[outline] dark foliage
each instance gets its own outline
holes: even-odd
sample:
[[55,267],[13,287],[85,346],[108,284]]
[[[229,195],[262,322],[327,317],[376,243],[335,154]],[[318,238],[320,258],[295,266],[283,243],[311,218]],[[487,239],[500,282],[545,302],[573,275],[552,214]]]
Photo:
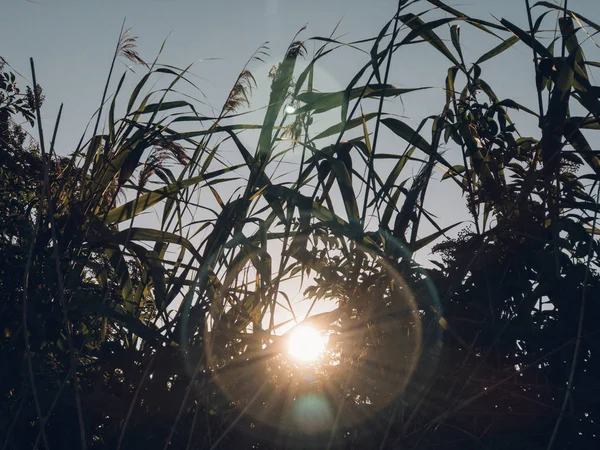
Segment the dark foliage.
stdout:
[[[298,78],[294,78],[295,61],[306,53],[304,43],[294,38],[281,64],[272,70],[272,90],[263,125],[229,125],[227,121],[248,103],[255,77],[244,66],[218,118],[200,116],[188,100],[165,100],[187,72],[147,63],[135,52],[135,39],[122,32],[116,52],[149,69],[130,96],[125,117],[115,121],[115,99],[109,107],[106,132],[94,134],[66,159],[30,140],[18,120],[33,125],[43,99],[40,87],[20,92],[15,75],[0,65],[0,443],[3,449],[39,448],[258,449],[284,448],[501,449],[597,449],[600,426],[600,326],[600,249],[597,220],[600,159],[583,134],[598,129],[600,88],[591,84],[588,68],[600,65],[586,60],[576,35],[582,23],[599,31],[596,23],[545,1],[537,5],[559,13],[559,38],[548,48],[536,39],[545,16],[534,22],[529,6],[529,31],[502,19],[499,25],[472,18],[436,0],[427,1],[449,16],[425,24],[421,14],[404,13],[406,1],[372,44],[369,62],[343,92],[319,93],[312,86],[314,64],[329,51],[330,37]],[[389,85],[386,64],[400,47],[419,40],[434,47],[452,63],[445,78],[446,100],[439,115],[424,120],[416,130],[382,113],[383,99],[414,91]],[[304,322],[330,335],[324,364],[301,367],[285,356],[287,333],[278,336],[273,312],[288,298],[281,286],[294,277],[305,281],[305,298],[335,300],[335,310],[310,316]],[[483,78],[482,64],[519,41],[535,54],[537,113],[509,99],[500,100]],[[459,185],[471,223],[452,238],[443,237],[458,224],[440,228],[428,212],[427,190],[437,166],[445,170],[444,182]],[[455,21],[462,21],[490,34],[511,32],[498,46],[467,67]],[[296,178],[276,182],[271,169],[287,151],[274,151],[286,139],[304,150]],[[539,118],[540,139],[520,136],[508,113],[518,109]],[[376,147],[382,124],[407,147],[403,154],[382,155]],[[334,109],[342,110],[342,122],[316,135],[307,131],[315,115]],[[155,74],[175,77],[169,88],[138,99],[149,78]],[[239,151],[240,165],[223,162],[217,149],[227,141]],[[433,251],[432,269],[426,271],[414,262],[414,253],[430,245]],[[242,130],[261,129],[254,155],[238,137]],[[140,215],[158,204],[162,215],[153,228],[142,228]],[[442,153],[442,142],[458,149],[462,164],[450,164]],[[415,177],[399,182],[403,167],[415,161],[422,163]],[[177,131],[176,124],[213,121],[200,131]],[[379,99],[379,111],[356,114],[366,99]],[[435,30],[449,23],[452,52]],[[394,162],[388,172],[375,170],[378,156]],[[437,229],[425,238],[418,232],[424,220]],[[363,135],[342,141],[345,132],[361,126]],[[570,107],[576,100],[587,116],[571,116]],[[316,142],[333,135],[337,142],[323,147]],[[294,421],[300,404],[302,409],[304,429]],[[368,70],[373,73],[364,86],[355,86]],[[221,185],[237,182],[234,190],[217,191]],[[259,60],[267,48],[262,45],[250,61]],[[368,215],[379,218],[374,228],[366,225]],[[199,189],[212,199],[196,201]],[[367,129],[370,120],[377,121],[374,134]],[[422,136],[431,121],[431,138]],[[209,219],[193,215],[200,208]]]

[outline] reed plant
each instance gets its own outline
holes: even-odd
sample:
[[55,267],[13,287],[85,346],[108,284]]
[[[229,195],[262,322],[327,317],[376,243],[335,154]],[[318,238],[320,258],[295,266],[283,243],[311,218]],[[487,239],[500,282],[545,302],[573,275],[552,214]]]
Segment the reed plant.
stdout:
[[[270,51],[262,44],[241,70],[220,111],[208,111],[194,98],[193,66],[180,69],[141,58],[129,30],[121,29],[100,104],[89,129],[65,159],[53,143],[60,128],[60,112],[48,147],[40,121],[41,100],[32,60],[33,86],[26,95],[15,89],[15,76],[3,70],[0,109],[3,162],[2,297],[2,397],[0,439],[3,448],[435,448],[591,448],[598,439],[598,325],[600,289],[597,215],[600,167],[595,133],[600,127],[600,90],[592,76],[600,64],[585,55],[596,51],[600,25],[565,5],[525,0],[523,24],[477,19],[438,0],[399,1],[395,12],[376,37],[344,43],[334,35],[304,39],[301,29],[270,74],[271,88],[262,123],[246,123],[257,81],[252,73]],[[432,87],[398,87],[392,83],[401,53],[415,46],[432,48],[439,57],[441,100],[434,115],[408,120],[393,109],[400,100],[422,96]],[[518,67],[535,101],[531,106],[498,95],[485,76],[489,62],[518,47],[532,54],[532,67]],[[309,368],[294,363],[286,354],[286,340],[301,323],[329,336],[326,358]],[[344,46],[365,62],[338,93],[319,91],[316,67]],[[459,221],[436,217],[435,177],[456,189]],[[39,151],[25,150],[12,120],[20,114],[38,126]],[[145,71],[128,96],[122,92],[128,72],[115,79],[115,62],[123,57]],[[495,42],[484,55],[470,55],[460,37],[463,29]],[[310,307],[300,316],[291,296],[298,285]],[[518,122],[533,117],[536,135],[520,135]],[[298,419],[298,408],[318,420]],[[420,71],[420,60],[411,60],[409,70]],[[318,45],[312,55],[307,52],[309,40]],[[18,196],[9,183],[22,187]],[[27,154],[27,165],[15,164]]]

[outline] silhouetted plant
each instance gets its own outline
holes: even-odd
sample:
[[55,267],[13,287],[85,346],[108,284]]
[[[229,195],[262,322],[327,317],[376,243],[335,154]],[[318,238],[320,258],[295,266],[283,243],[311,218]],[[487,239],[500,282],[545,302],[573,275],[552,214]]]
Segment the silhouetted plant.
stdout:
[[[266,56],[265,44],[247,61],[216,117],[176,89],[183,84],[195,89],[188,72],[141,59],[129,30],[121,31],[92,133],[84,136],[68,158],[58,157],[54,147],[60,112],[48,152],[39,122],[39,144],[27,147],[24,130],[14,122],[19,116],[33,125],[42,105],[39,86],[21,95],[14,74],[0,67],[1,234],[0,373],[0,440],[4,448],[435,448],[593,448],[599,411],[598,371],[599,255],[597,215],[600,159],[587,138],[600,127],[600,88],[592,84],[591,70],[600,64],[585,57],[579,36],[593,37],[600,27],[582,15],[547,2],[526,3],[527,29],[502,19],[497,24],[471,17],[437,0],[427,0],[427,10],[415,10],[425,2],[398,1],[398,11],[373,39],[343,44],[333,36],[313,38],[322,45],[298,72],[296,65],[308,48],[297,34],[271,75],[271,92],[262,124],[242,124],[256,80],[250,70]],[[423,87],[399,88],[389,83],[397,50],[412,45],[430,45],[450,62],[440,77],[446,94],[437,114],[423,119],[416,128],[384,111],[384,100],[418,93]],[[485,63],[518,44],[533,52],[535,108],[499,97],[485,80]],[[321,59],[340,46],[367,50],[366,63],[340,92],[318,92],[314,72]],[[329,336],[327,353],[320,365],[299,366],[286,356],[284,327],[307,323]],[[444,182],[459,186],[469,223],[442,224],[429,210],[436,200],[428,188],[441,168]],[[147,70],[124,103],[120,95],[126,73],[119,80],[111,101],[107,101],[117,57],[124,57]],[[467,66],[458,23],[500,39],[496,46]],[[306,318],[296,317],[285,286],[301,280],[305,297],[312,303]],[[294,412],[305,399],[321,402],[318,420],[296,423]],[[528,114],[539,122],[537,137],[522,137],[511,115]],[[549,46],[540,40],[552,12],[559,21]],[[415,253],[432,248],[431,270],[415,263]],[[384,132],[404,148],[389,154],[381,150]],[[335,310],[314,315],[314,304],[324,298],[336,303]],[[292,172],[281,167],[293,151],[302,156]],[[323,130],[317,127],[319,117],[335,117],[340,121]],[[161,75],[166,85],[148,93],[150,82]],[[143,216],[150,211],[158,217],[150,226]],[[293,319],[279,321],[283,308]]]

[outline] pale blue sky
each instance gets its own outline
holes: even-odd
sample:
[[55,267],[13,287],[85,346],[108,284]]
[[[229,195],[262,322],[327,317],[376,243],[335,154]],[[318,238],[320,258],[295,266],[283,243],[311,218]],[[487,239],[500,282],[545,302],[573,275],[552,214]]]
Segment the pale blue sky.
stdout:
[[[162,42],[169,37],[160,62],[181,67],[202,59],[220,58],[198,62],[193,68],[194,79],[212,106],[220,107],[244,63],[260,44],[269,40],[271,60],[251,66],[259,86],[253,96],[253,108],[267,104],[270,81],[266,76],[271,66],[279,62],[287,46],[301,26],[308,27],[299,37],[328,36],[341,19],[336,35],[346,42],[375,36],[397,8],[397,0],[42,0],[3,0],[3,20],[0,29],[1,55],[25,77],[30,78],[29,56],[35,59],[38,81],[45,90],[46,101],[42,113],[45,128],[51,131],[60,103],[64,103],[63,117],[59,133],[57,150],[64,155],[73,151],[82,132],[99,103],[117,37],[124,17],[134,36],[138,37],[139,53],[145,60],[153,60]],[[439,113],[444,97],[442,89],[449,62],[430,46],[420,44],[403,48],[395,54],[390,79],[391,83],[401,87],[434,86],[432,90],[405,96],[387,103],[385,111],[401,115],[415,127],[423,117]],[[511,98],[536,110],[530,49],[517,45],[498,57],[483,64],[482,76],[496,91],[500,98]],[[315,88],[323,91],[344,89],[357,69],[369,60],[369,56],[349,49],[339,49],[321,61],[317,68]],[[525,0],[448,0],[447,3],[473,16],[493,21],[503,17],[526,29]],[[499,42],[463,23],[461,33],[466,60],[472,62]],[[600,0],[569,0],[569,7],[600,24]],[[531,118],[515,115],[520,131],[525,135],[538,135]],[[136,74],[129,74],[123,92],[124,99],[143,72],[140,68]],[[399,142],[382,136],[380,147],[392,153]],[[449,183],[433,183],[432,188],[444,196],[450,187]],[[119,76],[127,70],[125,64],[118,62],[111,93]],[[258,113],[241,120],[260,124],[263,117]],[[598,48],[588,41],[587,45],[596,61]],[[327,127],[333,123],[324,118],[316,126]],[[307,43],[308,59],[314,50],[315,43]],[[430,5],[424,1],[417,5],[417,10],[427,9]],[[210,115],[210,108],[199,105],[199,112]],[[549,15],[546,25],[553,28],[555,18]]]
[[[200,85],[212,103],[218,105],[223,99],[244,62],[261,43],[269,40],[274,61],[279,59],[297,30],[307,23],[308,27],[301,37],[328,36],[338,21],[342,19],[337,35],[349,41],[374,36],[396,9],[397,0],[68,0],[4,0],[0,39],[4,44],[0,54],[25,76],[29,77],[29,56],[35,59],[40,84],[44,87],[47,101],[43,113],[48,125],[52,124],[60,102],[64,102],[63,125],[78,136],[98,104],[114,46],[123,18],[127,16],[127,27],[133,27],[133,35],[138,36],[140,54],[147,59],[152,59],[165,38],[171,33],[161,61],[181,67],[197,60],[218,57],[219,61],[206,61],[195,67],[194,72],[205,79]],[[392,77],[394,83],[407,86],[426,83],[442,85],[446,60],[433,52],[422,53],[423,45],[419,50],[412,53],[409,49],[396,59],[416,65],[408,69],[404,63]],[[494,20],[492,16],[508,18],[525,27],[525,0],[467,0],[447,2],[474,16]],[[365,56],[358,58],[356,53],[339,52],[323,62],[323,66],[334,85],[344,86],[350,78],[348,70],[366,62]],[[506,87],[513,97],[525,96],[533,80],[507,80],[506,75],[515,71],[499,72],[494,84]],[[473,60],[495,43],[487,38],[469,40],[469,30],[463,26],[463,40]],[[600,0],[570,0],[570,8],[584,12],[591,19],[600,22]],[[521,49],[512,50],[502,62],[509,65],[530,62],[530,55]],[[484,76],[494,79],[495,61],[484,66]],[[67,146],[73,145],[62,127],[59,139]],[[117,68],[117,76],[126,68],[121,63]],[[423,116],[419,110],[414,116]]]
[[[279,62],[287,46],[301,26],[308,27],[299,37],[328,36],[341,19],[336,35],[346,42],[375,36],[397,8],[396,0],[42,0],[3,0],[3,20],[0,29],[1,55],[25,77],[30,78],[29,56],[35,59],[38,81],[45,90],[46,101],[42,113],[47,136],[52,128],[60,102],[65,104],[56,150],[63,154],[71,153],[99,102],[117,37],[124,17],[134,36],[138,37],[139,53],[144,59],[153,60],[162,42],[169,37],[160,62],[181,67],[202,59],[220,58],[198,62],[193,68],[194,79],[212,105],[220,107],[244,63],[260,44],[269,40],[271,60],[250,66],[259,85],[253,96],[253,108],[267,104],[270,81],[266,76],[271,66]],[[404,48],[395,54],[390,79],[391,83],[401,87],[434,86],[432,90],[405,96],[387,103],[385,111],[401,115],[415,127],[423,117],[439,112],[443,104],[443,86],[449,62],[430,46],[421,44]],[[536,110],[530,50],[523,45],[517,45],[498,57],[482,65],[482,76],[501,98],[511,98]],[[369,60],[369,56],[349,49],[339,49],[321,61],[317,68],[315,87],[323,91],[344,89],[357,69]],[[526,29],[525,0],[448,0],[447,3],[473,16],[491,21],[503,17]],[[499,42],[463,23],[460,29],[466,60],[472,62]],[[569,0],[569,7],[600,24],[600,0]],[[457,194],[450,183],[433,182],[431,186],[432,193],[444,199]],[[522,135],[538,135],[531,118],[516,115]],[[379,147],[386,152],[402,151],[397,140],[383,134]],[[439,201],[439,215],[451,221],[456,214],[456,204]],[[143,71],[139,68],[136,74],[129,74],[123,93],[124,99]],[[262,121],[261,112],[242,119],[245,123]],[[127,69],[124,63],[118,62],[115,73],[116,80]],[[324,128],[334,123],[323,117],[316,125]],[[307,43],[308,59],[314,50],[315,43]],[[210,108],[199,106],[199,111],[210,116]],[[546,24],[553,28],[555,18],[550,15]],[[423,1],[416,10],[427,9],[430,5]],[[592,43],[587,42],[588,49],[599,51]]]
[[[49,136],[60,104],[65,103],[57,150],[64,155],[73,151],[88,121],[98,106],[117,37],[124,17],[134,36],[138,36],[139,53],[145,59],[152,61],[164,39],[169,37],[160,62],[180,67],[201,59],[220,58],[199,62],[192,70],[196,81],[212,105],[219,108],[243,65],[260,44],[269,40],[272,60],[251,67],[260,87],[253,97],[253,107],[265,106],[271,81],[266,76],[271,66],[279,62],[287,46],[301,27],[309,25],[300,37],[328,36],[341,19],[336,35],[346,42],[375,36],[396,10],[397,0],[44,0],[38,3],[26,0],[3,0],[0,40],[3,44],[0,54],[18,71],[29,79],[29,56],[35,59],[38,81],[44,89],[46,100],[43,111],[43,122]],[[401,114],[416,127],[422,118],[439,112],[443,104],[443,85],[449,63],[443,56],[424,44],[405,48],[395,54],[390,82],[400,87],[435,86],[433,90],[406,96],[388,103],[385,111]],[[483,77],[501,98],[511,98],[536,110],[530,49],[518,44],[496,59],[483,64]],[[368,55],[342,49],[325,58],[317,68],[315,87],[322,91],[343,89],[358,69],[370,59]],[[525,0],[448,0],[447,3],[473,16],[491,21],[503,17],[526,29]],[[463,201],[450,182],[432,182],[429,193],[439,202],[430,203],[445,225],[464,218]],[[499,43],[496,39],[461,25],[466,61],[473,61]],[[569,0],[569,7],[600,24],[600,0]],[[402,151],[404,147],[395,139],[383,135],[378,148],[390,153]],[[515,116],[523,135],[539,136],[533,127],[534,122],[524,116]],[[124,91],[140,78],[144,71],[130,75]],[[116,79],[127,69],[123,63],[117,63]],[[260,114],[255,114],[242,121],[260,123]],[[308,43],[309,59],[315,44]],[[200,107],[200,111],[210,115],[210,109]],[[597,52],[597,48],[589,41],[587,46]],[[333,124],[323,119],[322,127]],[[423,1],[419,9],[428,8]],[[550,18],[548,27],[555,25]],[[592,59],[599,60],[596,52]]]

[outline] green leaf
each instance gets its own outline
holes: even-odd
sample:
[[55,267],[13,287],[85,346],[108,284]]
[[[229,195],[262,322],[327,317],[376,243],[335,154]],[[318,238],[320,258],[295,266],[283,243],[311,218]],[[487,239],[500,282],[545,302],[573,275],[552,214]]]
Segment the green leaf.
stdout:
[[165,268],[159,255],[154,250],[149,250],[142,246],[129,241],[128,246],[140,261],[152,280],[152,284],[154,289],[154,298],[158,311],[162,312],[165,311],[168,305],[166,299],[167,290],[165,280]]
[[417,240],[413,245],[411,249],[414,253],[419,250],[428,245],[437,239],[451,229],[464,222],[461,221],[449,226],[430,235],[424,238]]
[[129,101],[127,107],[127,114],[129,115],[133,108],[133,106],[139,94],[149,78],[153,73],[165,73],[177,76],[178,74],[172,70],[165,68],[159,68],[149,72],[144,75],[140,81],[135,87],[130,96]]
[[446,179],[462,173],[465,171],[465,166],[461,165],[454,165],[456,166],[452,166],[452,170],[448,170],[442,177],[441,180],[445,180]]
[[501,23],[520,39],[524,43],[533,49],[536,53],[538,55],[544,58],[552,58],[552,55],[544,45],[540,43],[537,39],[533,38],[530,34],[505,19],[501,19]]
[[451,14],[455,17],[466,21],[476,27],[494,36],[499,37],[494,33],[487,29],[492,28],[500,30],[505,31],[502,27],[494,23],[470,17],[468,15],[449,6],[445,3],[440,0],[426,0],[430,3],[447,12]]
[[127,246],[129,241],[150,241],[158,243],[170,243],[180,245],[190,252],[197,260],[199,262],[201,262],[201,256],[191,242],[182,236],[174,233],[153,229],[132,227],[116,233],[111,238],[111,242],[121,245]]
[[401,184],[395,191],[390,200],[385,203],[386,207],[385,206],[384,212],[381,218],[379,227],[383,228],[389,228],[389,223],[391,219],[393,212],[397,209],[397,205],[399,198],[404,186],[408,180],[404,180]]
[[369,113],[351,120],[345,123],[339,123],[328,128],[313,138],[314,140],[323,139],[323,138],[338,134],[342,132],[342,130],[346,131],[359,126],[363,124],[363,121],[368,121],[378,116],[378,113]]
[[335,175],[341,192],[345,207],[349,220],[355,219],[359,219],[359,212],[355,194],[352,185],[351,175],[348,171],[346,166],[341,160],[333,160],[331,163],[331,168]]
[[[395,185],[397,179],[409,160],[411,159],[412,155],[417,148],[413,146],[409,149],[399,158],[396,156],[397,161],[394,167],[388,176],[384,185],[380,190],[375,197],[374,202],[388,194],[389,190]],[[406,179],[402,184],[402,187],[406,183]],[[376,156],[383,156],[380,154]]]
[[458,53],[462,61],[463,57],[461,46],[460,43],[460,25],[456,24],[452,25],[450,30],[451,38],[454,47]]
[[[330,92],[322,93],[313,91],[299,94],[295,99],[304,103],[304,105],[297,109],[295,113],[298,114],[311,111],[316,114],[322,113],[334,108],[340,107],[343,103],[345,91]],[[359,97],[364,90],[363,98],[368,98],[393,97],[429,88],[430,87],[408,88],[397,88],[392,85],[388,85],[372,84],[351,89],[347,99],[350,101]]]
[[133,288],[125,258],[123,254],[119,248],[106,248],[104,252],[109,259],[112,267],[115,270],[121,291],[122,296],[128,310],[131,303],[133,292]]
[[593,117],[586,117],[577,116],[568,118],[566,122],[574,125],[580,129],[593,129],[597,130],[600,129],[600,119]]
[[189,107],[192,111],[196,112],[194,107],[191,103],[184,101],[178,100],[180,101],[172,101],[155,103],[147,105],[142,107],[138,110],[130,114],[141,114],[139,115],[159,112],[163,112],[168,110],[186,107]]
[[412,30],[403,40],[399,45],[400,46],[411,42],[415,37],[419,36],[439,51],[451,61],[455,66],[462,66],[439,37],[433,30],[438,27],[453,21],[458,20],[458,18],[449,18],[439,19],[426,23],[418,16],[410,13],[399,17],[400,20]]
[[395,118],[385,118],[380,121],[389,128],[393,132],[412,145],[418,148],[427,154],[431,154],[431,146],[420,134],[405,123]]
[[267,162],[270,158],[272,150],[272,139],[273,131],[277,118],[285,100],[292,82],[295,65],[297,57],[301,53],[302,43],[294,42],[288,48],[284,60],[280,63],[272,83],[268,106],[262,126],[259,138],[257,152],[257,159],[262,162]]
[[475,64],[480,64],[486,61],[495,57],[514,45],[515,43],[519,41],[519,36],[512,36],[507,39],[497,46],[491,50],[487,52],[478,59]]
[[112,307],[105,303],[100,299],[87,297],[84,299],[73,300],[68,307],[76,312],[96,314],[102,316],[107,317],[122,323],[126,329],[148,342],[156,346],[168,342],[168,339],[156,330],[148,326],[130,314],[123,311],[117,311],[118,306]]
[[380,66],[383,61],[384,60],[379,58],[379,45],[381,41],[386,35],[387,31],[393,22],[393,20],[389,20],[381,29],[376,39],[375,40],[370,52],[371,59],[371,63],[373,67],[373,72],[377,81],[381,84]]
[[447,168],[452,166],[437,152],[432,150],[431,146],[420,134],[405,123],[395,118],[385,118],[380,121],[392,131],[410,144],[415,146],[431,157],[433,157]]
[[184,189],[199,183],[203,181],[207,181],[244,166],[244,164],[239,164],[223,169],[205,174],[192,177],[186,180],[180,181],[144,194],[120,206],[113,209],[107,214],[106,219],[107,224],[115,224],[129,220],[145,210],[151,207],[164,199],[173,195]]
[[522,105],[511,99],[506,99],[501,101],[500,101],[495,104],[495,107],[506,107],[514,109],[521,111],[524,111],[538,118],[538,114],[532,110]]
[[564,137],[587,163],[598,176],[600,176],[600,158],[597,150],[594,151],[583,134],[577,126],[577,125],[572,122],[566,122],[564,129]]

